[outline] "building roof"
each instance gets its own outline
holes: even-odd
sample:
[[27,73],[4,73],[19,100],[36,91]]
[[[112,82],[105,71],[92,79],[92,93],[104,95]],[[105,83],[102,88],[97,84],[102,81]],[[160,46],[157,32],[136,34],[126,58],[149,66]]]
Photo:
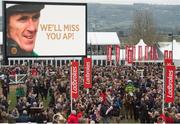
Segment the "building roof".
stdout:
[[116,32],[88,32],[87,41],[88,39],[88,44],[95,45],[120,45],[120,41],[118,37]]

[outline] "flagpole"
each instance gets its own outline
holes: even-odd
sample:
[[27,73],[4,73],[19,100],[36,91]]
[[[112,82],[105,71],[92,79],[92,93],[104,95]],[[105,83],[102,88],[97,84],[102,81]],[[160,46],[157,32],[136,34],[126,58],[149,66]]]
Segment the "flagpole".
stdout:
[[[70,74],[70,94],[71,106],[71,111],[72,113],[73,105],[72,92],[72,76],[71,78],[72,74],[72,63],[71,61]],[[73,59],[73,61],[74,61],[74,60]]]
[[73,103],[72,98],[72,91],[71,93],[71,112],[73,107],[72,101]]
[[162,101],[163,99],[162,104],[162,112],[164,116],[164,103],[165,95],[164,97],[165,93],[164,91],[165,87],[165,63],[163,61],[163,91],[162,96],[163,94],[162,98],[163,96]]

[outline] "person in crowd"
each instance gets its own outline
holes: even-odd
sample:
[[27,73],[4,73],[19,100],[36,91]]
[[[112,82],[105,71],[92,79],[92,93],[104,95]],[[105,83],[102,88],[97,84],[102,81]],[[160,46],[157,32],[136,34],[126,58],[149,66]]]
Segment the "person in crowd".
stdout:
[[72,110],[71,113],[67,119],[68,124],[74,123],[78,124],[78,118],[76,114],[77,114],[76,111],[77,110]]
[[16,100],[18,101],[20,97],[24,97],[25,95],[25,91],[24,87],[20,84],[19,83],[16,89]]
[[17,120],[17,122],[23,123],[22,122],[26,123],[31,121],[29,116],[26,110],[23,110],[22,116],[21,114]]

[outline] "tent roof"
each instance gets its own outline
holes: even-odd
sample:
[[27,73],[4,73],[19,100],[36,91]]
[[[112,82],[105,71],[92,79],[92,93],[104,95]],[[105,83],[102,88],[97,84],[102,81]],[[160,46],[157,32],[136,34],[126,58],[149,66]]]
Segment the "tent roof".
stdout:
[[143,40],[144,39],[140,39],[140,41],[136,44],[137,48],[139,46],[143,46],[141,47],[145,46],[146,46],[146,45]]
[[87,41],[88,39],[88,44],[97,45],[120,45],[120,41],[118,37],[116,32],[88,32],[88,36]]

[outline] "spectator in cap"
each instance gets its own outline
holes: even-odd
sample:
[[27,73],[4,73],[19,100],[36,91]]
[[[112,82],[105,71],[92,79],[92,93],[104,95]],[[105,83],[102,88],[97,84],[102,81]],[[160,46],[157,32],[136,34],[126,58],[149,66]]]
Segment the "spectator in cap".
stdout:
[[37,54],[33,52],[33,51],[35,44],[36,36],[38,29],[40,13],[41,9],[45,8],[44,7],[44,5],[40,4],[22,3],[24,4],[7,4],[6,7],[6,23],[7,31],[6,29],[7,35],[7,54],[9,54],[9,56],[37,56]]

